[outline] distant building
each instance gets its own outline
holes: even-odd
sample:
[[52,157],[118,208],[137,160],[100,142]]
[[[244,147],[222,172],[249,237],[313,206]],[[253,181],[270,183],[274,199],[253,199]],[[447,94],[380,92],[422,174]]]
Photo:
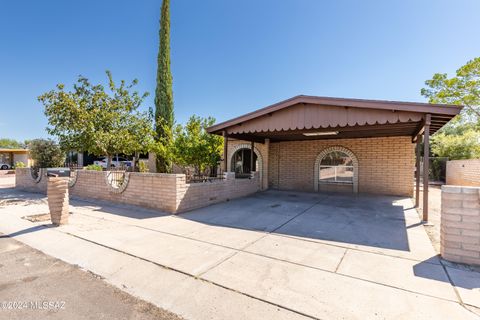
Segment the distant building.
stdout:
[[32,160],[30,157],[29,150],[27,149],[15,148],[0,148],[0,164],[7,165],[11,168],[12,167],[14,167],[17,162],[22,162],[28,167],[32,165]]

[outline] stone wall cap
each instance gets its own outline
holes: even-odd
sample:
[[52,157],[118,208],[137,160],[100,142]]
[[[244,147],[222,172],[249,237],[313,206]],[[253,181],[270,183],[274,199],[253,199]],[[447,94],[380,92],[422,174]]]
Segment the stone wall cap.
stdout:
[[467,193],[474,194],[480,192],[480,187],[468,186],[464,186],[462,187],[462,191],[463,193]]
[[462,191],[462,186],[450,185],[442,185],[441,188],[442,192],[451,193],[461,193]]

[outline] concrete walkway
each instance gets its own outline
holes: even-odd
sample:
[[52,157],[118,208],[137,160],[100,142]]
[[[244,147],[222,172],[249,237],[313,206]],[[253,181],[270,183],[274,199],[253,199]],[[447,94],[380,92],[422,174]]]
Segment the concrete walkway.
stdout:
[[0,233],[0,319],[17,320],[87,320],[110,319],[124,320],[128,319],[143,320],[184,320],[169,312],[158,308],[150,303],[137,299],[113,286],[107,284],[96,276],[31,248],[11,238],[5,237]]
[[0,197],[31,201],[28,205],[16,204],[0,208],[0,231],[44,252],[72,264],[77,264],[103,277],[109,282],[136,296],[189,319],[470,319],[477,319],[480,305],[480,274],[452,266],[445,266],[437,256],[409,199],[389,197],[349,196],[271,191],[175,216],[138,208],[97,202],[72,201],[72,213],[69,225],[51,229],[44,223],[32,223],[20,217],[49,212],[41,196],[2,189]]

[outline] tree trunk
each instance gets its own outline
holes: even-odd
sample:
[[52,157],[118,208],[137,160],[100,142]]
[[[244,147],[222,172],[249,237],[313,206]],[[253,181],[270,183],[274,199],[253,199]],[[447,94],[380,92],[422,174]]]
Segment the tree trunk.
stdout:
[[112,157],[111,155],[107,155],[107,160],[106,169],[108,172],[111,168],[112,161]]
[[140,153],[136,152],[134,154],[132,165],[132,171],[134,172],[138,171],[137,170],[139,159],[139,154]]

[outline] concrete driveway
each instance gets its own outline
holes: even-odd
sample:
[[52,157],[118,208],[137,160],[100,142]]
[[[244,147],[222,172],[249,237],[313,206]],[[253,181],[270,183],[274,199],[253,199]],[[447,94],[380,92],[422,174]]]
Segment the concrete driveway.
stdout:
[[[173,273],[166,277],[148,275],[140,282],[134,266],[129,262],[130,271],[106,258],[85,253],[83,258],[71,258],[73,254],[55,242],[56,249],[49,254],[65,257],[87,267],[101,260],[106,280],[123,275],[122,283],[127,283],[129,277],[136,277],[136,294],[186,318],[256,318],[373,319],[476,319],[480,304],[480,277],[478,273],[447,265],[439,260],[421,223],[410,199],[382,196],[359,196],[270,191],[174,216],[128,206],[116,206],[108,203],[73,201],[70,224],[59,228],[42,230],[73,237],[81,248],[83,241],[143,262],[148,261]],[[45,208],[37,204],[8,210],[17,218],[33,211],[41,212]],[[41,233],[36,228],[12,234],[31,245],[38,242],[39,236],[28,238],[28,234]],[[200,304],[209,310],[205,313],[184,310],[199,304],[200,295],[206,295]],[[207,285],[211,288],[208,294],[192,285],[189,281]],[[223,298],[215,299],[208,295],[221,288]],[[153,279],[164,279],[156,283],[157,291],[148,291]],[[180,298],[190,300],[192,305],[178,307]],[[176,284],[171,280],[175,273],[181,276]],[[241,298],[243,302],[231,303]],[[222,305],[230,306],[222,310]]]

